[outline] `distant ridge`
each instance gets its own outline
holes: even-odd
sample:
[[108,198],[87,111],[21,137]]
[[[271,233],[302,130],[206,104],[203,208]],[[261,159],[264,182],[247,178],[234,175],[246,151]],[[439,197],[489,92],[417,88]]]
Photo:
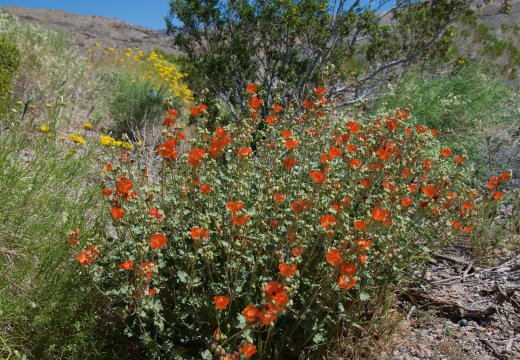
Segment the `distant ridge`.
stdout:
[[160,30],[157,32],[151,29],[123,21],[118,19],[95,15],[82,15],[59,10],[38,9],[15,6],[1,6],[0,11],[30,22],[41,22],[43,27],[47,29],[51,29],[71,35],[75,43],[80,50],[83,49],[92,48],[96,42],[100,43],[102,47],[107,48],[111,47],[118,48],[127,47],[138,48],[146,52],[150,52],[156,48],[160,48],[171,53],[178,54],[179,52],[174,48],[172,38],[165,35],[165,31]]

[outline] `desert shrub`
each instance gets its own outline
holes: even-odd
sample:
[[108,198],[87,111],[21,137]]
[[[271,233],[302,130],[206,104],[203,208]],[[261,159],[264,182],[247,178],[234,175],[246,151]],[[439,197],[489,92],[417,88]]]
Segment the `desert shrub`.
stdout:
[[[14,80],[13,98],[28,105],[21,111],[28,111],[28,106],[31,105],[32,116],[37,122],[42,113],[46,113],[46,104],[53,103],[58,99],[62,102],[68,102],[75,105],[63,109],[62,118],[68,122],[72,122],[76,116],[75,108],[83,105],[77,94],[88,89],[89,83],[87,75],[88,66],[86,59],[79,55],[77,51],[72,48],[70,38],[60,33],[50,30],[46,30],[39,24],[23,23],[18,19],[0,11],[0,34],[13,43],[17,44],[21,54],[20,70]],[[82,100],[88,101],[88,97]]]
[[94,187],[85,187],[86,179],[91,176],[92,164],[92,149],[80,155],[75,153],[81,144],[67,145],[55,141],[54,133],[49,130],[40,132],[39,139],[13,126],[9,129],[3,128],[0,134],[0,200],[2,204],[0,211],[0,279],[0,338],[3,344],[0,348],[0,357],[7,358],[17,353],[32,358],[53,358],[57,357],[78,358],[86,351],[93,351],[103,345],[103,339],[94,337],[100,318],[98,313],[91,311],[92,306],[102,307],[104,302],[95,300],[92,286],[86,284],[79,290],[77,284],[85,282],[84,276],[66,265],[70,257],[70,246],[67,241],[70,231],[79,227],[82,236],[87,236],[88,223],[95,220],[95,198]]
[[452,75],[433,76],[416,71],[412,71],[388,85],[388,89],[377,99],[370,110],[370,114],[378,114],[396,108],[405,108],[410,106],[410,113],[411,119],[414,123],[421,122],[428,126],[440,130],[439,137],[453,149],[459,152],[466,149],[471,162],[476,163],[480,162],[488,155],[489,145],[485,138],[508,132],[510,127],[515,125],[514,102],[514,95],[504,82],[489,75],[485,67],[475,66],[464,66]]
[[159,117],[164,113],[166,105],[166,88],[161,88],[154,85],[152,81],[143,80],[136,82],[130,74],[116,72],[115,82],[113,92],[113,97],[109,100],[108,111],[115,120],[115,124],[114,131],[120,135],[126,133],[134,138],[138,138],[137,134],[145,128],[153,124],[160,125],[158,121]]
[[13,101],[12,95],[13,79],[17,72],[20,64],[20,54],[18,49],[15,44],[7,40],[4,36],[0,36],[0,119],[3,119],[9,111]]
[[166,60],[162,53],[153,52],[149,54],[137,49],[128,48],[122,49],[104,48],[102,44],[96,43],[94,50],[90,49],[91,53],[91,61],[98,74],[98,83],[106,99],[96,111],[94,117],[97,123],[106,113],[113,122],[113,129],[117,135],[127,134],[135,139],[142,138],[149,128],[153,126],[160,126],[164,120],[161,116],[167,102],[175,106],[183,102],[188,105],[193,99],[192,93],[185,83],[186,72],[181,72],[176,65]]
[[[322,82],[305,103],[305,113],[298,114],[275,103],[260,127],[256,121],[263,93],[253,83],[247,87],[251,116],[234,125],[209,132],[206,127],[207,115],[203,102],[189,111],[198,121],[197,136],[190,140],[192,150],[179,158],[176,150],[185,138],[176,120],[177,110],[170,110],[163,143],[157,150],[164,160],[158,172],[143,168],[139,147],[122,153],[117,149],[108,152],[109,171],[101,189],[106,197],[102,207],[108,224],[100,229],[100,235],[77,247],[77,263],[111,299],[128,326],[127,334],[138,336],[154,356],[175,359],[232,359],[249,357],[286,359],[316,357],[336,342],[348,336],[354,344],[361,328],[376,324],[385,311],[389,293],[409,275],[408,269],[425,261],[429,254],[450,241],[454,235],[471,233],[475,225],[477,192],[466,186],[464,166],[467,156],[442,147],[435,139],[436,132],[421,125],[410,125],[407,112],[399,111],[386,118],[360,117],[351,118],[329,112]],[[511,174],[505,173],[489,182],[494,190],[481,197],[482,203],[495,203],[503,194],[501,187]],[[254,134],[258,140],[255,152],[250,149]]]

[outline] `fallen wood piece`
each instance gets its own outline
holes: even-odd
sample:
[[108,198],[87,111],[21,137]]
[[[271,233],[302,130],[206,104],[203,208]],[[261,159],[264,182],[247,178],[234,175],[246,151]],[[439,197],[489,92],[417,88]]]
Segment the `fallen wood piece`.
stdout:
[[478,335],[476,338],[484,343],[492,352],[498,359],[504,359],[504,358],[497,350],[489,340],[481,338]]
[[485,309],[477,309],[468,307],[455,300],[449,299],[426,293],[418,288],[410,288],[406,293],[402,293],[401,297],[408,297],[409,300],[427,303],[448,314],[451,316],[462,319],[462,318],[483,319],[489,317],[497,312],[496,308],[492,306]]
[[[440,254],[434,254],[433,257],[436,258],[448,261],[459,264],[467,266],[471,265],[470,264],[470,262],[466,260],[458,258],[448,256]],[[482,269],[478,267],[474,267],[474,268],[476,271],[480,271]]]
[[466,277],[467,277],[473,266],[471,262],[470,263],[467,268],[464,272],[462,278],[462,282],[465,282]]

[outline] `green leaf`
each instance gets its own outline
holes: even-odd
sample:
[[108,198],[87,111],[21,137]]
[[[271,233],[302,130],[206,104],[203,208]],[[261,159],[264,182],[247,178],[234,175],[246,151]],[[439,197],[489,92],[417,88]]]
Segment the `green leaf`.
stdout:
[[368,301],[370,299],[370,295],[366,293],[362,292],[363,293],[360,293],[359,297],[361,301]]

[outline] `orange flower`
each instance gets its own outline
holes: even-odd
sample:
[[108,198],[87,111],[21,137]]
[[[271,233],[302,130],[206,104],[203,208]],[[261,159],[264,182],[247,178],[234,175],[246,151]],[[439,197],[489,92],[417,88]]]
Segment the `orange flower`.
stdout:
[[113,192],[109,189],[105,188],[103,191],[103,194],[106,196],[110,196],[112,193]]
[[432,136],[433,136],[437,135],[438,131],[433,129],[431,130],[430,131]]
[[508,171],[504,171],[501,176],[502,179],[504,180],[508,180],[510,179],[510,175]]
[[311,109],[315,109],[315,105],[312,101],[304,100],[304,104],[306,108]]
[[370,184],[371,180],[369,177],[361,181],[361,185],[366,186],[368,186]]
[[162,247],[166,244],[167,240],[167,239],[164,235],[160,234],[156,234],[152,236],[152,237],[149,241],[150,244],[154,249],[158,249]]
[[194,116],[198,116],[200,111],[201,110],[197,107],[193,107],[195,108],[190,108],[190,110],[189,110],[191,115]]
[[459,222],[452,220],[450,222],[453,226],[453,227],[457,229],[458,228],[462,225],[462,222]]
[[241,202],[228,202],[228,204],[226,206],[230,212],[234,213],[238,212],[243,208],[244,204]]
[[335,216],[330,214],[320,218],[320,221],[323,227],[327,229],[332,225],[338,223],[338,220],[334,217]]
[[494,199],[498,200],[502,198],[504,194],[503,192],[494,192],[493,197]]
[[298,247],[292,250],[293,257],[294,256],[298,256],[302,254],[303,250],[303,248],[298,248]]
[[247,221],[249,219],[245,216],[239,217],[235,215],[233,216],[232,217],[232,221],[238,226],[244,225]]
[[111,164],[106,164],[105,167],[107,170],[112,170],[113,169],[113,165]]
[[[355,279],[351,276],[340,275],[338,282],[338,286],[341,288],[345,288],[347,290],[351,288],[355,285]],[[346,279],[349,282],[345,282]]]
[[297,267],[297,264],[290,266],[286,264],[279,264],[279,269],[282,275],[288,277],[289,277],[296,271]]
[[332,248],[329,251],[326,255],[327,262],[332,264],[335,266],[339,265],[339,264],[341,260],[340,251],[337,249]]
[[271,281],[265,286],[264,290],[267,295],[278,305],[285,305],[288,301],[288,297],[285,291],[285,290],[281,284],[275,281]]
[[266,117],[265,119],[269,124],[273,126],[273,124],[274,126],[279,119],[279,116],[273,116],[271,117]]
[[205,150],[201,148],[194,148],[189,154],[189,163],[194,167],[201,167],[202,165],[202,161],[200,161],[200,160],[205,153]]
[[76,256],[76,257],[81,265],[87,265],[89,262],[89,258],[87,257],[86,252],[82,252],[81,254]]
[[287,140],[285,143],[285,145],[289,150],[293,148],[296,148],[299,142],[298,140]]
[[296,212],[299,213],[305,210],[306,211],[310,211],[310,210],[312,207],[313,206],[306,201],[303,200],[298,202],[293,202],[291,205],[292,209]]
[[136,261],[132,261],[128,260],[123,263],[120,264],[119,269],[131,270],[133,265],[135,262]]
[[250,94],[254,94],[258,89],[256,85],[254,84],[249,84],[247,87],[247,92]]
[[354,221],[354,225],[356,228],[357,229],[361,231],[366,229],[366,221],[361,221],[357,220],[359,221]]
[[383,223],[383,226],[387,226],[391,224],[394,218],[392,218]]
[[250,102],[251,109],[256,110],[254,111],[258,110],[263,103],[263,100],[258,99],[258,97],[253,97]]
[[117,179],[119,179],[119,183],[116,185],[116,189],[118,193],[123,194],[128,193],[133,187],[133,185],[131,181],[121,176]]
[[191,229],[191,236],[193,240],[197,240],[201,241],[206,238],[209,234],[209,232],[207,229],[205,232],[205,230],[198,227],[194,227],[192,228]]
[[[357,148],[355,145],[348,144],[346,145],[347,151],[351,152],[355,152]],[[352,167],[352,164],[351,165]]]
[[291,159],[289,158],[285,160],[284,163],[285,168],[289,169],[289,170],[293,168],[295,166],[297,159]]
[[154,289],[150,289],[149,292],[150,296],[151,294],[152,296],[156,294],[156,290]]
[[181,140],[186,138],[186,134],[185,136],[184,134],[179,132],[177,135],[178,138],[181,139]]
[[443,157],[447,157],[451,155],[452,153],[450,149],[443,149],[441,150],[441,154]]
[[274,200],[278,202],[282,202],[285,198],[285,195],[283,194],[273,194]]
[[406,198],[402,198],[401,201],[402,205],[406,207],[410,206],[412,204],[413,200],[413,199]]
[[405,131],[406,135],[408,135],[409,136],[411,132],[411,129],[410,128],[406,128]]
[[325,174],[321,172],[311,170],[310,173],[311,176],[316,183],[319,183],[323,181],[325,177]]
[[417,131],[419,134],[423,134],[424,133],[428,131],[422,127],[424,126],[422,125],[418,125],[417,127]]
[[257,352],[256,350],[256,346],[251,344],[248,344],[246,341],[241,349],[240,347],[240,352],[242,355],[243,353],[245,357],[249,357]]
[[230,299],[224,296],[217,296],[219,297],[214,297],[214,299],[216,306],[220,309],[222,309],[226,308],[230,301]]
[[328,153],[332,159],[333,159],[341,155],[341,150],[337,147],[331,147],[333,148],[329,149]]
[[263,312],[261,319],[263,324],[266,325],[270,324],[271,323],[275,320],[276,320],[277,316],[274,314],[270,312],[265,312],[264,314]]
[[364,250],[372,245],[372,242],[368,240],[363,239],[359,239],[354,243],[358,246],[359,250],[360,251],[364,251]]
[[455,158],[455,162],[458,163],[464,162],[465,161],[463,157],[457,156]]
[[123,209],[119,207],[115,207],[110,210],[110,211],[115,219],[119,219],[123,217]]
[[350,161],[350,165],[353,169],[355,167],[359,167],[361,164],[360,160],[352,160]]
[[256,321],[255,320],[255,318],[261,318],[263,314],[262,312],[258,310],[255,306],[251,305],[248,305],[244,311],[242,312],[244,316],[245,316],[247,321],[252,322]]
[[362,129],[360,125],[356,123],[351,121],[345,125],[350,128],[350,133],[355,133]]
[[473,205],[470,201],[466,201],[462,203],[462,206],[466,209],[470,209],[474,206]]
[[292,136],[292,132],[289,130],[283,130],[281,133],[282,137],[285,139],[287,139],[291,137]]
[[364,264],[366,261],[366,255],[360,255],[359,254],[358,259],[359,264]]
[[246,147],[242,148],[239,148],[237,151],[239,157],[247,157],[251,155],[252,154],[252,150],[250,148]]
[[410,192],[414,192],[417,186],[417,184],[410,184],[409,186],[408,184],[409,190]]
[[162,217],[157,209],[153,208],[150,208],[150,215],[158,218],[162,218]]
[[228,136],[229,134],[229,132],[226,133],[225,129],[220,127],[216,129],[216,134],[218,138],[224,138]]
[[317,96],[324,94],[326,92],[326,88],[324,87],[318,86],[318,87],[315,92]]
[[382,221],[383,220],[389,215],[389,211],[378,207],[374,207],[373,210],[373,219]]
[[384,150],[385,149],[379,149],[377,152],[378,156],[383,160],[387,160],[389,158],[390,154],[389,152]]
[[422,187],[422,189],[421,189],[425,195],[429,197],[433,197],[437,190],[436,190],[434,186],[429,185]]
[[205,194],[210,192],[211,191],[211,187],[208,185],[202,185],[200,188],[201,192]]
[[345,262],[341,264],[340,269],[341,273],[344,275],[352,275],[356,274],[357,270],[355,265],[351,263],[345,263]]

